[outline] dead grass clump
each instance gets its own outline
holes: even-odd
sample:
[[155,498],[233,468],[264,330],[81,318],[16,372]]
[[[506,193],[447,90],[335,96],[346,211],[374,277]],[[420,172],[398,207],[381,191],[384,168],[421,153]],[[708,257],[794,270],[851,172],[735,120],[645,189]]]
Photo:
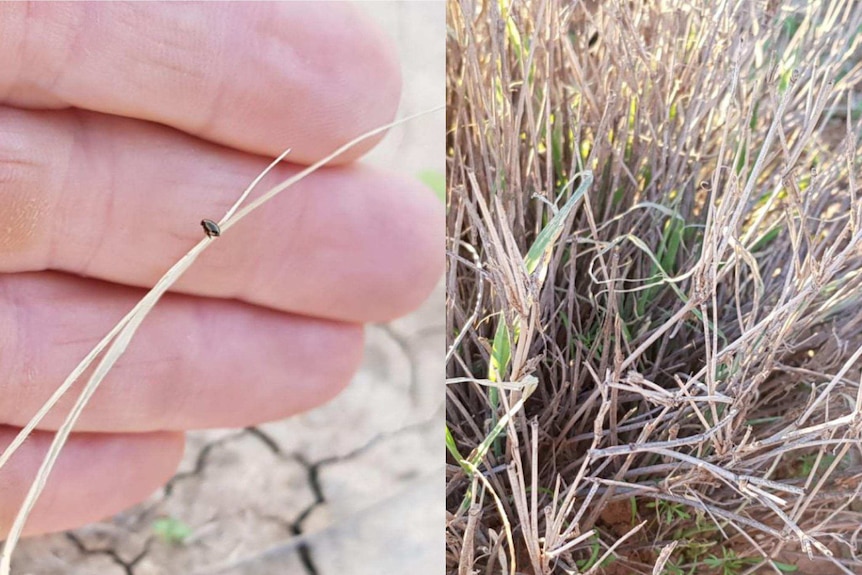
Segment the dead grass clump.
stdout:
[[448,5],[448,297],[447,410],[448,484],[447,565],[449,573],[633,573],[679,575],[691,573],[858,573],[862,567],[862,384],[862,203],[857,199],[860,144],[862,3],[789,1],[525,2],[451,0]]

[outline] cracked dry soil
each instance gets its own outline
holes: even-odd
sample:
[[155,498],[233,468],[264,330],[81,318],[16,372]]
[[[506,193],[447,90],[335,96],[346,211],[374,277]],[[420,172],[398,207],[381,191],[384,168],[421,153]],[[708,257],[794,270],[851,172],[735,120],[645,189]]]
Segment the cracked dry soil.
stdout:
[[[348,389],[331,403],[301,416],[248,429],[194,432],[189,435],[185,459],[175,478],[146,502],[112,518],[69,532],[23,540],[12,563],[14,575],[303,575],[405,573],[422,575],[442,572],[444,565],[439,533],[444,520],[442,442],[438,424],[442,422],[443,291],[441,286],[418,312],[387,325],[368,327],[365,362]],[[404,86],[401,112],[406,115],[444,103],[444,3],[395,4],[386,2],[365,7],[394,39],[401,52]],[[411,175],[423,170],[444,171],[444,119],[441,111],[394,130],[366,161]],[[172,543],[154,533],[153,522],[168,517],[190,528],[182,543]]]

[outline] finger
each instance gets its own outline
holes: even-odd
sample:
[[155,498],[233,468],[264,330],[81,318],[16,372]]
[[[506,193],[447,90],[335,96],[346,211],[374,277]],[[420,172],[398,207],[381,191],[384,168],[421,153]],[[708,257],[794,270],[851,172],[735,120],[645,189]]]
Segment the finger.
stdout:
[[[169,294],[147,317],[124,355],[120,358],[89,403],[75,428],[79,431],[134,432],[219,427],[240,427],[286,417],[309,409],[327,401],[345,387],[358,366],[362,353],[362,330],[360,326],[279,313],[238,302]],[[3,358],[0,364],[0,397],[16,399],[0,402],[0,422],[23,427],[78,363],[143,294],[138,290],[52,273],[0,276],[0,318]],[[58,429],[83,387],[78,383],[40,424],[43,429]]]
[[[293,160],[310,163],[364,132],[392,120],[400,97],[400,75],[393,48],[360,9],[348,3],[317,5],[313,3],[32,3],[0,3],[0,99],[17,107],[61,108],[70,106],[161,123],[222,144],[273,157],[286,148],[293,149]],[[353,158],[373,145],[371,141],[348,155]]]
[[[182,433],[118,434],[75,434],[71,435],[25,528],[25,536],[65,530],[105,518],[142,501],[171,478],[183,454],[184,441]],[[53,433],[35,432],[0,472],[0,533],[7,533],[22,503],[53,438]],[[0,449],[5,449],[19,430],[0,426]]]
[[[202,237],[201,218],[219,219],[265,163],[261,159],[205,143],[163,127],[91,113],[0,111],[0,181],[5,209],[0,210],[0,271],[12,272],[57,269],[135,286],[148,287]],[[358,165],[321,170],[280,195],[219,238],[176,287],[177,291],[216,297],[233,297],[274,309],[347,321],[384,321],[413,309],[427,296],[442,272],[443,209],[440,201],[421,185]],[[271,185],[297,172],[294,166],[282,166],[267,182]]]

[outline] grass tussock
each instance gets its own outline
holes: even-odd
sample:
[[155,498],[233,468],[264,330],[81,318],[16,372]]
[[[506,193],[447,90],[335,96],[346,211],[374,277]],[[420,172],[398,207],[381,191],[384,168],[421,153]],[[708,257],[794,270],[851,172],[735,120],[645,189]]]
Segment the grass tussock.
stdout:
[[621,574],[862,573],[862,359],[862,205],[858,177],[860,168],[862,3],[767,1],[521,2],[453,0],[448,3],[448,135],[447,571],[452,574],[579,573]]

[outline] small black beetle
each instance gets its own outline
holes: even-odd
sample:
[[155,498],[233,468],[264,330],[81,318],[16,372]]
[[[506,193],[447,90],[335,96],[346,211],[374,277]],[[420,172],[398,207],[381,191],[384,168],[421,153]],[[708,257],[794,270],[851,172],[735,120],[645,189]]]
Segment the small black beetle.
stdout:
[[213,221],[208,219],[201,220],[201,225],[205,232],[208,237],[219,237],[221,233],[219,225]]

